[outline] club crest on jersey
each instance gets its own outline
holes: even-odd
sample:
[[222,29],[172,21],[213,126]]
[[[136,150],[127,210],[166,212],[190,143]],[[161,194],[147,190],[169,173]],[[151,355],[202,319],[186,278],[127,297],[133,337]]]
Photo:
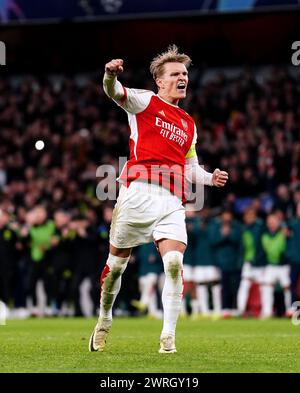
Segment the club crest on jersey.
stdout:
[[188,124],[185,120],[181,119],[181,122],[185,131],[187,131],[188,127]]

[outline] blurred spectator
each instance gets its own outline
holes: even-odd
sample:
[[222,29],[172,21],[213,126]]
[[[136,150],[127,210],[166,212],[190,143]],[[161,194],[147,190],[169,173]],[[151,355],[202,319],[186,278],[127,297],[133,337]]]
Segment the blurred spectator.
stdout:
[[10,225],[10,218],[9,213],[5,211],[0,209],[0,300],[4,302],[7,306],[13,295],[12,291],[13,285],[13,277],[16,267],[16,252],[15,247],[16,239],[16,235]]
[[248,208],[244,214],[244,225],[242,237],[243,251],[243,264],[241,278],[238,293],[238,310],[240,315],[244,314],[246,310],[250,290],[253,283],[257,283],[259,285],[260,293],[261,295],[261,287],[264,282],[265,260],[261,242],[262,242],[262,235],[264,231],[264,224],[262,220],[257,217],[256,211],[252,208]]
[[158,308],[158,282],[160,274],[163,272],[163,266],[162,261],[153,242],[138,247],[135,253],[139,270],[139,289],[141,296],[139,300],[133,299],[132,305],[142,312],[147,312],[148,317],[157,318],[162,318],[162,312]]
[[186,250],[184,254],[183,265],[183,275],[184,281],[182,313],[181,315],[185,317],[188,315],[188,303],[191,309],[191,313],[193,317],[197,317],[199,312],[199,304],[198,304],[195,279],[194,271],[196,262],[195,250],[197,238],[198,230],[198,218],[195,211],[190,210],[186,210],[186,223],[188,239],[188,244]]
[[[218,264],[218,260],[213,250],[212,244],[215,233],[212,234],[212,228],[210,224],[209,210],[206,208],[201,211],[201,215],[198,220],[196,230],[196,237],[194,257],[195,257],[194,280],[196,284],[197,296],[197,301],[199,305],[199,310],[203,317],[211,314],[210,302],[212,306],[212,313],[213,317],[220,317],[222,307],[221,302],[221,272]],[[211,294],[211,303],[210,300],[210,292]],[[220,253],[218,253],[218,254],[220,258]]]
[[96,279],[95,274],[98,270],[98,235],[96,217],[93,216],[90,220],[85,215],[79,215],[72,218],[72,220],[69,225],[70,230],[73,232],[72,251],[72,269],[73,273],[72,284],[72,291],[74,302],[75,312],[75,316],[91,316],[95,314],[98,304],[95,300],[98,296],[99,293],[95,287]]
[[50,261],[50,265],[53,271],[53,299],[55,303],[55,313],[65,316],[72,315],[71,304],[72,297],[71,296],[71,281],[73,272],[71,248],[73,235],[69,227],[71,219],[71,214],[63,210],[57,210],[54,214],[55,231],[51,239],[51,252],[49,257]]
[[280,184],[277,189],[275,204],[274,208],[279,210],[283,213],[286,218],[290,218],[293,216],[294,210],[294,206],[290,191],[287,185],[283,184]]
[[[111,207],[97,200],[95,192],[97,167],[102,164],[109,164],[117,168],[119,156],[128,156],[128,143],[129,133],[126,116],[114,110],[112,103],[105,99],[98,76],[89,74],[70,77],[62,75],[44,77],[22,76],[1,77],[0,83],[0,209],[8,213],[15,226],[12,230],[13,267],[9,274],[8,288],[1,284],[4,297],[9,297],[16,308],[23,308],[25,301],[25,291],[29,284],[31,297],[35,297],[35,281],[44,281],[48,304],[55,302],[60,309],[62,302],[76,299],[76,314],[82,315],[81,297],[83,281],[83,294],[89,305],[85,310],[89,315],[99,305],[98,275],[107,253],[108,227],[111,216]],[[205,206],[213,209],[230,208],[238,220],[248,206],[255,207],[261,218],[274,210],[282,217],[289,219],[291,236],[286,244],[291,257],[293,282],[296,276],[296,239],[297,227],[293,219],[300,200],[300,107],[299,103],[300,81],[299,73],[286,67],[269,67],[262,69],[241,69],[237,72],[193,69],[189,99],[183,106],[187,105],[198,125],[198,138],[197,151],[207,170],[220,166],[230,173],[230,182],[222,191],[206,188]],[[32,221],[32,213],[38,205],[43,205],[51,219],[59,211],[70,212],[70,221],[67,226],[70,238],[48,244],[48,240],[40,246],[35,246],[40,226],[53,230],[53,238],[62,238],[58,227],[45,221],[41,225]],[[123,75],[125,85],[150,87],[151,82],[140,69]],[[126,304],[130,304],[129,296],[135,296],[136,283],[127,282],[120,295]],[[62,267],[61,256],[70,247],[70,280],[63,274],[69,270]],[[235,294],[227,292],[225,279],[225,301],[232,306]],[[222,225],[223,232],[234,233],[237,225]],[[38,151],[34,145],[38,139],[45,143],[44,149]],[[73,219],[79,214],[83,217],[76,230]],[[136,264],[131,264],[128,269],[136,277]],[[189,254],[195,252],[189,247],[185,260],[192,260]],[[216,246],[216,257],[221,260],[220,246]],[[238,269],[235,265],[235,273],[238,280]],[[67,288],[72,281],[70,295]],[[190,288],[192,296],[194,301],[195,293]],[[92,282],[97,284],[88,284],[93,275]]]
[[284,291],[284,300],[286,313],[290,313],[291,303],[290,280],[290,269],[285,257],[286,249],[286,238],[282,228],[280,220],[276,214],[269,214],[266,221],[267,229],[262,235],[262,246],[265,253],[267,264],[265,269],[262,302],[262,316],[267,319],[273,315],[274,295],[275,285],[279,283]]
[[297,208],[297,213],[296,217],[290,220],[288,224],[289,231],[288,229],[287,250],[286,255],[290,265],[291,294],[292,298],[291,299],[292,303],[300,300],[300,203],[298,203]]
[[47,212],[44,206],[40,205],[31,210],[27,215],[27,225],[29,225],[28,231],[23,233],[28,236],[27,237],[30,250],[30,257],[28,261],[29,265],[29,271],[28,294],[32,302],[32,314],[39,315],[52,314],[50,309],[53,293],[51,284],[53,280],[53,271],[49,261],[49,250],[51,246],[51,239],[55,230],[54,221],[47,219]]
[[220,217],[213,221],[211,231],[211,244],[213,248],[217,266],[221,269],[222,301],[223,310],[225,314],[231,315],[236,311],[237,305],[237,293],[240,280],[241,266],[241,226],[233,217],[232,212],[224,210]]

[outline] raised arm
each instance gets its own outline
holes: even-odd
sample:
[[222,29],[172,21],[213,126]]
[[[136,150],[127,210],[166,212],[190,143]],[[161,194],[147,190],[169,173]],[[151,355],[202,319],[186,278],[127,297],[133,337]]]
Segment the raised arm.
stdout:
[[105,65],[105,72],[103,82],[103,87],[105,92],[109,97],[118,102],[122,101],[126,95],[126,93],[121,83],[117,79],[118,75],[123,72],[123,59],[114,59]]
[[114,59],[105,65],[105,72],[103,82],[103,87],[106,94],[111,98],[120,106],[125,110],[130,113],[135,114],[143,111],[148,105],[152,96],[154,93],[150,91],[146,90],[125,88],[117,79],[117,76],[123,72],[123,59]]

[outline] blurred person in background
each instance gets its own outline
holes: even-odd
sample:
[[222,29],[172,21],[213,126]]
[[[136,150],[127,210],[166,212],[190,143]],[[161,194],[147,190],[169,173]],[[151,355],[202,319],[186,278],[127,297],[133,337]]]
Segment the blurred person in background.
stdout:
[[17,262],[16,257],[17,257],[16,252],[15,243],[16,245],[16,235],[14,230],[10,226],[10,216],[8,212],[0,208],[0,299],[8,308],[9,302],[13,301],[13,280]]
[[200,217],[198,221],[196,236],[195,249],[194,258],[195,256],[194,280],[196,284],[197,298],[200,314],[204,318],[212,316],[213,318],[217,318],[221,316],[222,307],[221,290],[221,271],[217,264],[217,261],[212,248],[212,236],[215,236],[211,232],[211,220],[209,214],[209,210],[204,208],[200,213]]
[[287,315],[290,311],[291,305],[290,276],[290,268],[287,263],[286,252],[287,243],[285,234],[282,227],[282,222],[276,214],[272,213],[266,217],[266,229],[263,233],[261,239],[263,251],[264,251],[267,264],[265,268],[264,281],[262,296],[262,318],[269,318],[273,316],[274,296],[274,292],[276,284],[280,284],[284,292],[284,297],[285,311]]
[[291,297],[291,302],[293,303],[300,300],[300,202],[298,202],[296,216],[288,221],[287,240],[287,251],[286,253],[287,259],[290,265],[290,275]]
[[197,232],[198,230],[197,225],[199,221],[195,211],[191,210],[186,210],[186,223],[188,240],[188,244],[184,255],[183,264],[183,276],[184,282],[182,311],[181,316],[184,317],[188,316],[188,303],[190,304],[191,312],[191,316],[195,319],[198,315],[199,311],[199,307],[197,299],[194,270],[195,268],[195,252]]
[[103,209],[102,218],[101,222],[99,223],[98,230],[100,239],[99,240],[99,252],[100,260],[99,267],[100,271],[102,271],[105,265],[107,255],[109,251],[109,230],[113,215],[113,209],[114,208],[109,205],[105,205]]
[[[10,76],[0,78],[1,110],[0,155],[0,202],[4,210],[17,216],[13,219],[22,226],[24,222],[24,212],[33,209],[37,204],[45,203],[50,214],[61,208],[71,210],[96,198],[90,190],[91,179],[95,179],[95,166],[104,163],[115,165],[117,156],[128,155],[127,139],[128,131],[127,118],[113,109],[103,90],[99,88],[98,78],[88,74],[84,81],[78,74],[71,78],[62,74],[56,76]],[[253,194],[253,189],[259,193],[254,200],[262,206],[256,208],[262,217],[274,207],[294,212],[291,218],[295,217],[295,208],[300,199],[299,185],[300,151],[300,130],[299,79],[289,67],[266,67],[263,74],[257,69],[249,79],[249,71],[241,68],[235,76],[223,69],[221,74],[213,74],[211,69],[194,69],[197,82],[190,91],[188,101],[183,101],[183,109],[188,107],[194,118],[201,120],[201,143],[196,147],[201,158],[211,169],[216,165],[230,170],[231,185],[219,193],[208,187],[210,207],[219,207],[226,201],[233,209],[236,201],[245,193],[243,174],[247,175],[254,189],[247,188],[247,193]],[[17,239],[23,248],[18,250],[17,274],[13,280],[14,304],[21,310],[24,304],[24,288],[27,278],[27,261],[28,245],[21,239]],[[141,85],[149,89],[152,84],[150,78],[146,80],[144,70],[140,69],[124,73],[124,84]],[[108,241],[109,221],[106,228],[98,238],[104,250],[97,270],[103,270],[109,245]],[[37,138],[45,140],[45,149],[38,151],[34,148]],[[258,189],[253,182],[253,171],[257,174]],[[206,81],[207,74],[211,75],[210,80]],[[100,284],[97,278],[96,284],[99,289]]]
[[26,223],[27,213],[26,208],[19,206],[15,212],[11,226],[16,234],[16,267],[13,280],[14,303],[14,307],[11,313],[11,317],[22,319],[30,316],[30,312],[27,307],[27,298],[29,285],[30,261],[30,253],[28,241],[28,227]]
[[51,303],[53,299],[53,290],[52,286],[53,280],[53,270],[49,258],[49,251],[51,247],[51,240],[55,232],[55,226],[53,220],[48,219],[46,208],[40,205],[28,212],[26,219],[27,221],[27,228],[24,228],[23,236],[27,236],[28,243],[30,249],[28,295],[32,302],[31,314],[37,316],[48,315],[52,315]]
[[55,304],[55,314],[63,316],[69,316],[73,314],[71,307],[71,283],[73,271],[72,262],[71,246],[72,244],[72,233],[69,227],[69,224],[71,220],[71,214],[68,212],[61,209],[54,212],[54,217],[55,231],[51,239],[51,252],[49,256],[51,266],[53,270],[53,296]]
[[265,263],[265,258],[261,243],[262,239],[262,234],[264,231],[264,223],[259,217],[258,219],[256,210],[251,207],[244,212],[244,224],[242,237],[243,251],[243,263],[241,277],[241,281],[239,287],[237,300],[238,310],[241,316],[245,313],[251,287],[253,283],[257,283],[259,285],[260,293],[260,299],[262,299],[262,285],[264,281]]
[[289,219],[293,216],[294,210],[294,205],[290,190],[286,184],[280,184],[277,189],[276,192],[275,202],[274,209],[276,209],[283,212],[285,217]]
[[147,312],[147,315],[152,318],[161,318],[162,314],[158,307],[158,282],[162,269],[161,259],[159,253],[158,253],[154,243],[149,243],[138,247],[135,252],[136,262],[138,265],[139,285],[140,295],[141,295],[139,300],[134,299],[131,303],[135,307],[142,312]]
[[98,256],[98,235],[96,217],[89,219],[86,214],[78,214],[74,216],[69,224],[69,228],[72,232],[71,236],[72,240],[71,244],[72,268],[73,275],[72,278],[72,291],[75,309],[75,316],[92,316],[96,312],[97,304],[94,303],[94,295],[93,297],[95,272],[97,272]]
[[224,210],[219,217],[213,220],[211,224],[211,234],[210,243],[213,248],[214,256],[217,265],[221,271],[222,301],[223,314],[225,317],[234,315],[236,313],[237,305],[237,293],[240,281],[241,267],[241,257],[242,251],[241,242],[242,234],[241,225],[234,219],[231,211]]

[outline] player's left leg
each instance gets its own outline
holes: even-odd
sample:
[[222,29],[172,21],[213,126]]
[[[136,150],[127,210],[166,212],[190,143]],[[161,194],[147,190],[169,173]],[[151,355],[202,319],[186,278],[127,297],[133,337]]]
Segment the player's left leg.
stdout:
[[110,244],[110,251],[108,259],[101,276],[101,282],[100,312],[98,321],[90,339],[89,345],[89,349],[91,352],[98,351],[103,351],[105,346],[107,336],[111,328],[112,322],[112,311],[113,305],[121,287],[121,276],[125,270],[130,257],[131,249],[118,249]]
[[187,245],[179,241],[168,239],[162,239],[158,241],[158,247],[163,260],[165,275],[165,281],[162,296],[162,300],[164,312],[163,325],[160,342],[160,353],[172,353],[176,352],[175,341],[175,335],[176,325],[182,306],[183,280],[182,276],[183,268],[183,254]]
[[112,325],[112,308],[121,286],[121,277],[127,266],[130,256],[132,248],[140,244],[146,243],[152,241],[152,226],[157,218],[157,212],[154,208],[158,205],[151,197],[145,184],[133,184],[131,183],[129,187],[121,186],[117,202],[114,209],[110,230],[110,247],[108,259],[101,276],[100,312],[98,322],[90,339],[90,343],[89,347],[90,351],[103,351],[106,341],[106,339]]

